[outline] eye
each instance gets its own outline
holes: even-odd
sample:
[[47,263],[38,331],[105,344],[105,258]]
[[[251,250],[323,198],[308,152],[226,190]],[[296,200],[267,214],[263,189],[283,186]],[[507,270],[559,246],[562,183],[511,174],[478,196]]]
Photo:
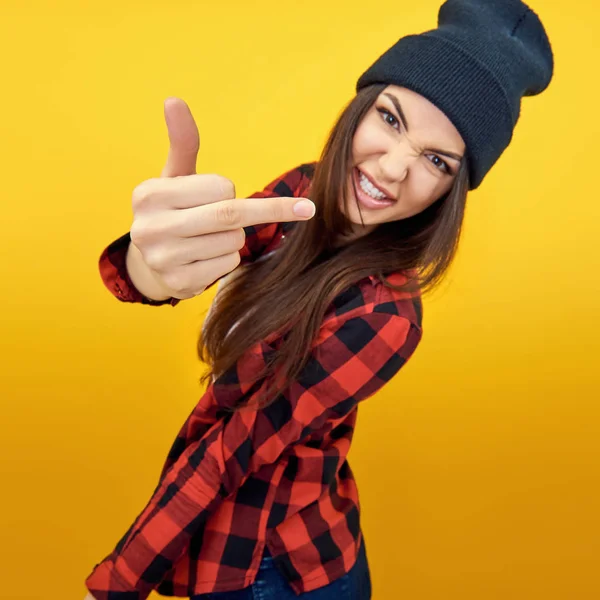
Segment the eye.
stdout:
[[[380,107],[376,109],[382,116],[383,121],[398,131],[400,130],[400,122],[388,109]],[[432,163],[437,169],[453,177],[454,173],[448,163],[435,154],[428,154],[427,157],[433,157]]]
[[[435,167],[450,175],[454,174],[448,164],[442,159],[438,156],[434,154],[430,154],[426,157],[433,157],[433,160],[430,160]],[[434,162],[437,160],[438,162]]]
[[377,111],[381,114],[384,121],[395,129],[399,129],[399,122],[393,114],[389,111],[384,108],[377,108]]

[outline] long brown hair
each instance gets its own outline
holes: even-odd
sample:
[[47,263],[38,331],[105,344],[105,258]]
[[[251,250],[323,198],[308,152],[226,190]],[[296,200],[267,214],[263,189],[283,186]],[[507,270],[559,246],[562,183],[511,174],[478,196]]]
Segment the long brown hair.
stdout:
[[[245,351],[274,333],[278,341],[263,371],[256,374],[256,381],[268,376],[270,382],[258,405],[264,407],[271,403],[287,382],[296,378],[306,363],[328,307],[337,295],[365,277],[375,275],[388,287],[403,290],[417,286],[423,292],[430,290],[441,281],[455,255],[460,235],[469,183],[467,160],[463,160],[452,189],[424,211],[409,218],[379,225],[371,233],[337,249],[334,241],[351,231],[351,224],[339,207],[339,199],[348,205],[347,183],[352,170],[352,140],[358,126],[386,85],[379,84],[362,89],[343,111],[331,132],[315,170],[309,190],[305,195],[316,204],[316,215],[310,220],[296,223],[279,248],[263,260],[239,268],[219,291],[198,342],[198,356],[211,368],[201,379],[202,385],[211,377],[216,379],[233,369]],[[385,276],[399,271],[407,275],[407,284],[400,289],[386,281]]]

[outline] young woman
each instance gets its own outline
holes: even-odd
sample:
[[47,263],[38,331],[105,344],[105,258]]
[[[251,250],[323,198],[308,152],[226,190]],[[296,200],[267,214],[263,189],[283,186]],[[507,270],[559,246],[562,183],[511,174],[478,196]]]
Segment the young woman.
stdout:
[[[175,98],[164,105],[172,148],[162,178],[145,181],[134,191],[132,229],[102,253],[100,268],[105,285],[122,301],[174,305],[201,292],[220,278],[220,288],[199,341],[199,355],[210,367],[207,389],[174,442],[154,495],[111,554],[98,564],[85,583],[96,600],[143,599],[154,589],[164,595],[188,596],[196,600],[371,598],[371,588],[356,487],[347,459],[359,404],[391,379],[414,352],[421,338],[421,293],[438,283],[452,261],[459,239],[467,192],[477,187],[511,141],[523,96],[539,94],[551,83],[554,57],[545,30],[537,15],[519,0],[449,0],[440,8],[438,29],[400,39],[358,79],[357,93],[336,122],[319,162],[296,167],[247,200],[235,200],[234,184],[222,177],[194,174],[199,135],[187,106]],[[308,213],[294,214],[295,204],[308,205]]]

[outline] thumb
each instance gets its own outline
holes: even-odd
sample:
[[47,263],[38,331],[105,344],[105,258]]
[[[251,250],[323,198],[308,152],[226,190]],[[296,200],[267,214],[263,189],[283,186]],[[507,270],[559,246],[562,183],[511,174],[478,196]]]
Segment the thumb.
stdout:
[[199,132],[193,116],[188,106],[181,98],[166,98],[164,105],[164,114],[167,127],[170,145],[166,164],[160,177],[172,177],[196,174],[196,162],[199,149]]

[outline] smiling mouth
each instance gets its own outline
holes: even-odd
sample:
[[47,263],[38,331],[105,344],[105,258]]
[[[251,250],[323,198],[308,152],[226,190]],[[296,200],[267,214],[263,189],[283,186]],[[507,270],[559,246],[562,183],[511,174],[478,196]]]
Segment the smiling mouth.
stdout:
[[370,210],[381,210],[393,206],[397,203],[396,199],[389,198],[388,196],[382,196],[383,192],[370,183],[366,183],[367,178],[362,174],[358,168],[354,168],[352,176],[353,178],[353,186],[356,200],[361,207]]
[[356,182],[362,192],[374,200],[380,202],[395,203],[396,199],[392,197],[385,191],[381,189],[372,182],[372,180],[357,167],[355,168],[356,174]]

